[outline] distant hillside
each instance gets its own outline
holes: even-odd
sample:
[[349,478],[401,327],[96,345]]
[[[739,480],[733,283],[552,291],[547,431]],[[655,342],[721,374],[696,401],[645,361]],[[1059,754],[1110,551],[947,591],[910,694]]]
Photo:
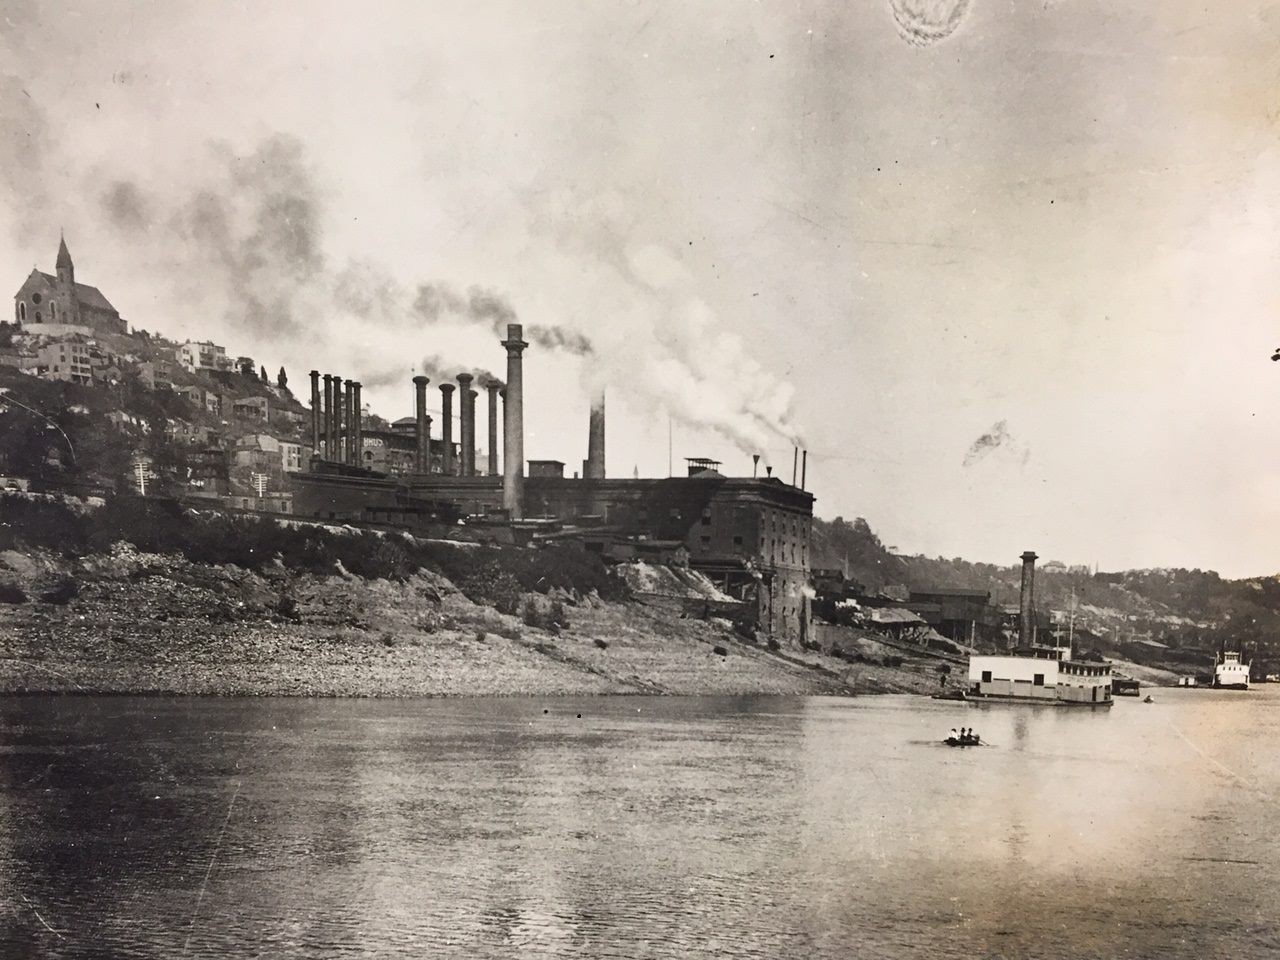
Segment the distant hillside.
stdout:
[[[1036,581],[1037,607],[1065,613],[1075,607],[1075,629],[1103,649],[1123,649],[1129,655],[1136,646],[1159,652],[1153,643],[1176,649],[1213,652],[1221,645],[1234,649],[1242,645],[1267,659],[1280,653],[1280,577],[1227,580],[1212,570],[1160,569],[1092,573],[1083,568],[1060,569],[1038,568]],[[1018,603],[1021,569],[1018,563],[1003,566],[952,559],[891,554],[864,518],[847,521],[839,517],[831,522],[814,518],[813,566],[847,569],[848,576],[874,592],[895,584],[914,589],[945,587],[989,590],[995,604],[1010,606]]]

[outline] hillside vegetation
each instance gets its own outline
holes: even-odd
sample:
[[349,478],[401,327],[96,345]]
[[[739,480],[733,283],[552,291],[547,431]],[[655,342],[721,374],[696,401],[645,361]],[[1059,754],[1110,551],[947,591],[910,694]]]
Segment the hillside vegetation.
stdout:
[[137,692],[190,694],[407,696],[656,693],[714,695],[848,693],[860,691],[922,689],[933,681],[930,664],[911,661],[884,677],[872,677],[870,667],[812,650],[784,651],[740,633],[728,620],[690,613],[681,598],[632,598],[628,582],[587,551],[557,546],[534,549],[460,543],[316,524],[194,511],[170,502],[120,496],[93,507],[71,500],[5,494],[0,499],[0,692]]
[[[1273,577],[1227,580],[1214,571],[1175,568],[1093,573],[1082,568],[1044,569],[1050,558],[1043,558],[1036,576],[1037,607],[1066,614],[1074,608],[1076,633],[1099,650],[1198,663],[1223,646],[1229,649],[1245,648],[1267,661],[1280,656],[1280,579]],[[1020,563],[1003,566],[942,557],[906,556],[890,553],[863,517],[850,521],[839,517],[829,522],[814,518],[814,566],[848,569],[848,576],[874,592],[896,584],[916,590],[939,587],[989,590],[996,605],[1010,606],[1018,604],[1021,572]],[[1149,645],[1153,642],[1166,645],[1170,653]]]

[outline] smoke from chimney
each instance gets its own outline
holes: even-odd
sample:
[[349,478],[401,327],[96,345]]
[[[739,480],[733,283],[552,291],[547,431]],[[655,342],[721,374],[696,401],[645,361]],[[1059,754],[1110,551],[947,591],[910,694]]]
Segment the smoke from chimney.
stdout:
[[[460,323],[499,332],[521,320],[509,299],[490,289],[397,279],[385,266],[366,260],[333,257],[326,249],[325,224],[338,215],[325,207],[330,193],[299,138],[276,132],[247,149],[216,142],[185,155],[178,174],[161,180],[99,164],[92,182],[101,185],[95,213],[114,244],[125,246],[149,284],[161,276],[172,286],[172,301],[196,316],[215,319],[200,331],[205,336],[252,337],[254,348],[288,352],[309,367],[318,344],[326,351],[317,363],[345,356],[350,375],[371,389],[391,385],[383,343],[432,323]],[[593,358],[589,375],[614,384],[635,407],[668,414],[683,425],[715,431],[748,453],[799,440],[791,412],[792,386],[754,360],[734,325],[723,324],[704,298],[681,245],[643,244],[631,211],[641,206],[623,193],[535,183],[513,208],[528,242],[525,272],[539,277],[539,288],[516,291],[527,300],[522,336],[540,349]],[[90,171],[23,82],[7,76],[0,83],[0,112],[25,132],[20,149],[0,149],[0,183],[17,200],[6,220],[28,238],[32,222],[66,223],[93,234],[91,218],[65,200],[67,180]],[[27,47],[35,50],[35,30],[28,30]],[[45,69],[30,56],[26,67]]]

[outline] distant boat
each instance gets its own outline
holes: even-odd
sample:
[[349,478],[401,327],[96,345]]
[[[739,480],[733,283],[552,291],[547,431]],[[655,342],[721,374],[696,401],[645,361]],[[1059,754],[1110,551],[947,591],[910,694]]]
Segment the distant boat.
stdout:
[[945,692],[933,694],[931,699],[949,701],[966,701],[967,697],[963,689],[956,688]]
[[1240,652],[1229,651],[1221,654],[1215,666],[1213,681],[1213,687],[1221,689],[1249,690],[1249,665],[1242,662]]
[[947,737],[943,742],[946,746],[953,747],[981,746],[981,743],[979,735],[968,735],[957,737]]

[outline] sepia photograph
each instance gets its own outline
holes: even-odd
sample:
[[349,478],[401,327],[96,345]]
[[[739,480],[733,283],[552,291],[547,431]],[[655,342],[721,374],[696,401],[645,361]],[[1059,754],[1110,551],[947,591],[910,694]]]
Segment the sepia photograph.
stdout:
[[0,322],[0,959],[425,958],[1206,960],[1280,957],[1280,1],[1027,0],[0,0],[0,279],[14,295]]

